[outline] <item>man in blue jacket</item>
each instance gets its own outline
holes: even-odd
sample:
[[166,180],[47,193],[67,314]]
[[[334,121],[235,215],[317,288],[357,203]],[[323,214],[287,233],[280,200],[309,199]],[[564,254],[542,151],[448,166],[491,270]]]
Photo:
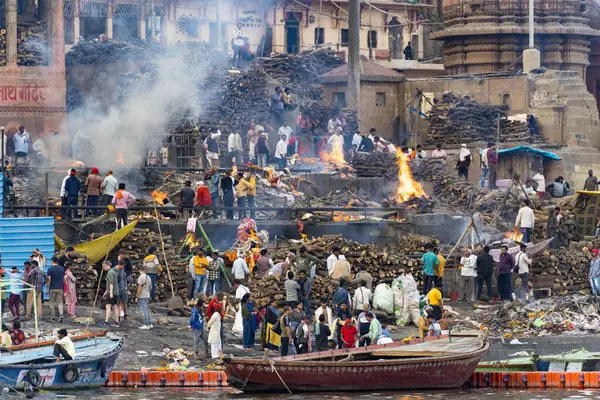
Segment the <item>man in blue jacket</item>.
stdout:
[[202,309],[203,307],[203,301],[198,300],[195,307],[192,310],[190,321],[190,325],[193,336],[194,344],[194,351],[197,357],[199,356],[199,343],[201,339],[204,343],[205,355],[207,358],[209,354],[208,343],[204,328],[204,321]]
[[[65,183],[65,195],[67,198],[67,202],[68,206],[77,206],[78,204],[79,193],[81,189],[81,184],[79,180],[76,176],[76,170],[71,168],[70,174]],[[73,218],[73,215],[77,216],[77,210],[73,210],[69,212],[68,211],[67,215],[69,219]]]

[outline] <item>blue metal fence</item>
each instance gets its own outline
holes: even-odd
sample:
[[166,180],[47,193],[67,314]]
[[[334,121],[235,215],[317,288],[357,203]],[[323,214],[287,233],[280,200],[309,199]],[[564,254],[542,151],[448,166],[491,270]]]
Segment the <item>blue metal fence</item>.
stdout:
[[0,173],[0,219],[2,218],[3,212],[3,175],[4,174]]
[[16,266],[22,269],[24,261],[28,261],[33,249],[38,248],[46,257],[48,265],[54,252],[54,219],[50,217],[44,217],[42,218],[0,218],[0,256],[1,254],[0,266],[7,268]]

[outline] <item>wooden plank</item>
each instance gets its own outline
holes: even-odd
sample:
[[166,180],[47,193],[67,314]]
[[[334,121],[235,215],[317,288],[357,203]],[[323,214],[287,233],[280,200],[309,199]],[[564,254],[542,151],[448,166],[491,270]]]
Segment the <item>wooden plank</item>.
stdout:
[[383,356],[390,357],[438,357],[450,355],[455,355],[455,353],[450,353],[439,351],[438,352],[432,351],[392,351],[394,350],[388,351],[383,350],[379,351],[371,352],[372,356],[379,357]]

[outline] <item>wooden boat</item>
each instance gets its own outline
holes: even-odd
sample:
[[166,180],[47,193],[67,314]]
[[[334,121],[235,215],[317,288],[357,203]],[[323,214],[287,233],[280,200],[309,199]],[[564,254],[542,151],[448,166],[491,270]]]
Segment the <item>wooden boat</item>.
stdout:
[[[54,344],[55,340],[41,341],[35,343],[34,338],[27,338],[28,342],[8,347],[0,347],[0,353],[4,352],[8,352],[12,353],[16,351],[26,349],[45,346]],[[106,336],[107,330],[102,331],[85,333],[85,334],[70,336],[72,342],[99,337]]]
[[585,372],[600,371],[600,352],[590,352],[583,349],[565,353],[542,356],[533,354],[530,356],[513,358],[505,360],[480,362],[476,370],[478,372],[531,372],[535,371],[540,372]]
[[228,383],[236,389],[246,392],[355,391],[420,389],[446,389],[461,387],[474,372],[478,364],[489,348],[489,343],[479,335],[458,336],[454,335],[407,342],[399,342],[358,348],[335,350],[267,359],[236,358],[229,356],[223,358]]
[[100,336],[85,339],[74,341],[76,355],[74,360],[56,362],[53,352],[54,342],[42,343],[38,346],[21,348],[0,355],[0,385],[17,389],[23,389],[30,385],[35,388],[54,389],[76,389],[86,387],[96,387],[104,385],[110,373],[123,346],[123,338],[114,339]]

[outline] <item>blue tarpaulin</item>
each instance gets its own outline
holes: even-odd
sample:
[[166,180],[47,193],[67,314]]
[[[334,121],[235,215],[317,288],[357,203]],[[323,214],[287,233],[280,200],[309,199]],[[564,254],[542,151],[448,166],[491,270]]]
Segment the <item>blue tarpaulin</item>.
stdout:
[[506,155],[524,153],[528,153],[537,155],[554,160],[561,160],[561,157],[554,153],[527,146],[520,145],[512,148],[499,150],[498,153],[499,156]]

